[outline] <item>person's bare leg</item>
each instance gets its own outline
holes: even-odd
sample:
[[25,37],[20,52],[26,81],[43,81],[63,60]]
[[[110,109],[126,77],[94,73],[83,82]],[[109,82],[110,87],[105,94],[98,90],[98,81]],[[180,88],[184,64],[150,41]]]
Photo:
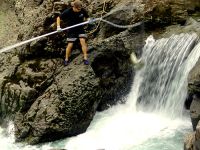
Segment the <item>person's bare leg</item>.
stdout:
[[85,38],[79,38],[81,45],[82,51],[84,56],[84,60],[87,60],[88,59],[87,55],[87,51],[88,49],[87,44]]
[[69,61],[69,57],[73,46],[73,43],[71,42],[69,42],[66,48],[66,53],[65,60],[68,61]]

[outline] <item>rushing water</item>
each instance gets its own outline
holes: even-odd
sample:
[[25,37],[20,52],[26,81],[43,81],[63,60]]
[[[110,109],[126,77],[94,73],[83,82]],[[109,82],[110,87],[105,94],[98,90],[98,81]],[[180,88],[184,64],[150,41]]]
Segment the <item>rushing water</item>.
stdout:
[[169,38],[154,40],[151,35],[146,41],[146,44],[143,50],[142,60],[145,62],[145,66],[141,70],[136,73],[131,91],[127,97],[127,103],[114,106],[108,110],[97,113],[86,132],[75,137],[70,138],[58,141],[35,146],[25,146],[22,144],[14,144],[14,138],[12,135],[12,124],[7,132],[3,130],[0,131],[0,143],[3,149],[4,150],[47,150],[53,148],[64,148],[70,150],[95,150],[99,149],[112,150],[182,150],[184,135],[192,130],[189,116],[186,110],[184,110],[184,101],[187,95],[187,77],[189,72],[198,60],[200,53],[200,43],[198,43],[198,38],[196,34],[183,34],[179,35],[174,35]]

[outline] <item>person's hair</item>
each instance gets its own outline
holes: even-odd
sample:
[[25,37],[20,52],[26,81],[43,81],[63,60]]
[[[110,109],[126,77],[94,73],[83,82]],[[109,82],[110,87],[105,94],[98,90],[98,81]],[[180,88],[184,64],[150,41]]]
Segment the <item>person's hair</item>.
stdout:
[[81,1],[79,0],[74,0],[76,1],[72,2],[72,6],[78,8],[82,8],[83,5]]

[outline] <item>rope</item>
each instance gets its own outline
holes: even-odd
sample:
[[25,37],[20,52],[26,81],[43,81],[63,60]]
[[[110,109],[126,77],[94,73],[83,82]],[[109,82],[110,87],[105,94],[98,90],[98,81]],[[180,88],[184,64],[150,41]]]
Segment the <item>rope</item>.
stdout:
[[102,14],[101,12],[101,17],[99,18],[101,18],[98,23],[98,24],[94,30],[93,30],[89,33],[87,34],[92,34],[99,28],[101,21],[102,18],[103,20],[103,13],[107,13],[105,10],[106,0],[104,0],[103,9]]
[[106,0],[104,0],[103,10],[101,14],[101,18],[100,16],[99,21],[97,27],[92,31],[87,34],[92,34],[93,33],[97,30],[100,25],[101,21],[102,21],[115,27],[120,28],[132,28],[142,24],[142,22],[140,22],[130,25],[119,25],[111,22],[103,19],[104,18],[108,15],[109,14],[107,14],[103,16],[103,13],[107,13],[105,10]]
[[134,23],[136,24],[126,25],[119,25],[103,19],[100,20],[115,27],[120,28],[132,28],[138,26],[142,24],[142,22]]
[[[91,21],[86,21],[82,23],[71,26],[61,29],[61,31],[65,31],[66,30],[80,26],[84,25],[98,21],[101,21],[111,25],[118,28],[130,28],[135,27],[143,23],[141,22],[140,22],[130,25],[119,25],[106,20],[102,19],[103,17],[99,18],[92,19]],[[7,47],[0,49],[0,53],[5,52],[9,50],[20,46],[31,42],[42,38],[45,37],[55,34],[59,32],[61,32],[59,31],[54,31],[49,33],[36,37],[35,37],[31,39],[24,41],[21,42]]]

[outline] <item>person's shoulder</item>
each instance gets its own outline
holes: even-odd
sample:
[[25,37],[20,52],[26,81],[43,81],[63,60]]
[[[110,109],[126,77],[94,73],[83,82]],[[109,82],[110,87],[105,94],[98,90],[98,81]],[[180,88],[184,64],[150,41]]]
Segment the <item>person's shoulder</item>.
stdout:
[[70,8],[68,8],[64,10],[60,15],[60,17],[62,20],[71,15],[71,13]]
[[71,12],[73,10],[70,8],[65,9],[62,13],[62,14],[66,14]]
[[81,14],[82,12],[86,18],[90,17],[88,15],[88,11],[84,8],[82,8],[81,10]]
[[72,13],[73,11],[71,7],[66,9],[62,12],[62,14],[67,15]]

